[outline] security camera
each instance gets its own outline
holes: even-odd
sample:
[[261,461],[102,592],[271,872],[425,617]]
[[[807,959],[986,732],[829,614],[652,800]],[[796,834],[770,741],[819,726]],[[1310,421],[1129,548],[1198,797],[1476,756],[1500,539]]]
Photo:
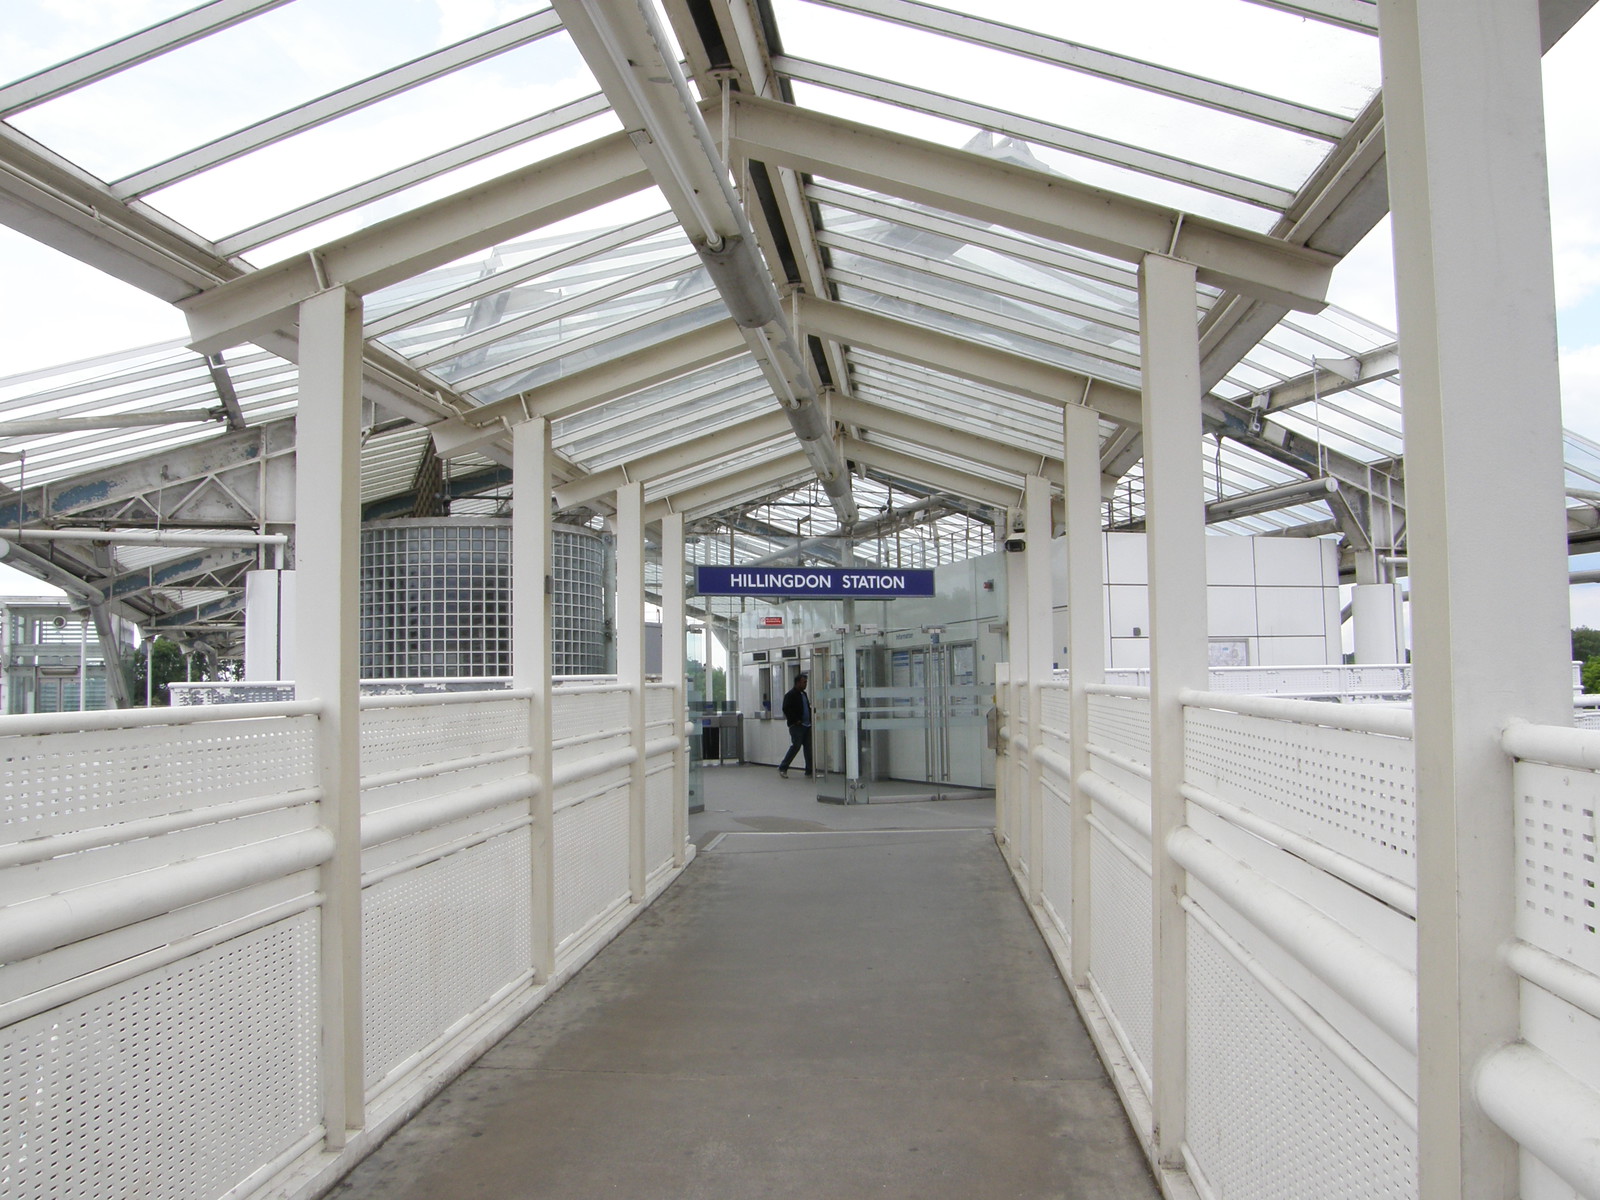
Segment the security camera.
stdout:
[[1007,552],[1018,553],[1025,551],[1026,547],[1026,538],[1022,536],[1013,536],[1004,540],[1004,548]]
[[1003,544],[1006,552],[1023,552],[1026,547],[1026,521],[1024,509],[1016,508],[1007,509],[1005,526],[1007,533]]

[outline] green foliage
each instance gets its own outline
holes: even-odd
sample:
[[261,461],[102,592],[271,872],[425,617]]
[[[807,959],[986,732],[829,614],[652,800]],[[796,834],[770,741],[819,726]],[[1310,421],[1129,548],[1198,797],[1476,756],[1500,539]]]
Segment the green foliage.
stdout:
[[1585,694],[1600,693],[1600,655],[1587,660],[1584,664],[1582,671],[1582,689]]
[[725,701],[727,697],[727,686],[726,673],[723,668],[718,667],[712,669],[711,688],[711,694],[709,698],[718,702]]
[[1571,630],[1573,660],[1586,662],[1600,656],[1600,631],[1583,626]]
[[132,651],[125,665],[129,680],[132,705],[142,708],[146,702],[147,688],[146,675],[148,661],[153,676],[152,701],[155,706],[166,706],[171,703],[167,685],[171,682],[186,680],[187,670],[183,653],[176,643],[164,638],[157,638],[148,658],[143,647]]

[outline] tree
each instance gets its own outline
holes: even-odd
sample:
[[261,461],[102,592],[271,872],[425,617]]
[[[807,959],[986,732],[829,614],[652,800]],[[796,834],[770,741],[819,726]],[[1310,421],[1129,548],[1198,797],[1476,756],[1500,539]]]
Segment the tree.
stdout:
[[1600,693],[1600,655],[1587,660],[1584,664],[1581,677],[1583,693],[1588,694]]
[[171,703],[167,685],[172,682],[186,679],[187,673],[184,655],[176,643],[165,638],[157,638],[148,657],[143,646],[131,651],[125,665],[130,683],[131,701],[136,708],[144,706],[147,693],[146,672],[148,662],[152,668],[153,679],[152,698],[154,706],[167,706]]
[[1584,626],[1579,626],[1571,631],[1572,647],[1572,659],[1586,663],[1590,660],[1600,656],[1600,631]]

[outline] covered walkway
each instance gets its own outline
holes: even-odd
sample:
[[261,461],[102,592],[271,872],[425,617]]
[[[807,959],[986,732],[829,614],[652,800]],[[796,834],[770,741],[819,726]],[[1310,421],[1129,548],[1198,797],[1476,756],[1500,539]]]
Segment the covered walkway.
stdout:
[[333,1194],[343,1200],[452,1196],[496,1200],[539,1196],[724,1197],[1085,1197],[1138,1200],[1159,1195],[1115,1094],[991,838],[992,803],[968,801],[846,808],[816,803],[802,785],[751,767],[707,771],[708,812],[694,820],[705,851],[663,897],[566,986],[386,1143]]

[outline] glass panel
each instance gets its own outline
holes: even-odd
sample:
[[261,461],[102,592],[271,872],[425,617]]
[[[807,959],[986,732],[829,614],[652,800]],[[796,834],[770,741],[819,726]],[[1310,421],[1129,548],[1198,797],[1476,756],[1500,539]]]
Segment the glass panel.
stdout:
[[[48,103],[17,118],[17,126],[106,180],[115,179],[482,31],[479,6],[441,5],[412,0],[297,0]],[[508,0],[494,9],[501,22],[544,8],[531,0]],[[441,112],[434,117],[444,125],[453,118]]]

